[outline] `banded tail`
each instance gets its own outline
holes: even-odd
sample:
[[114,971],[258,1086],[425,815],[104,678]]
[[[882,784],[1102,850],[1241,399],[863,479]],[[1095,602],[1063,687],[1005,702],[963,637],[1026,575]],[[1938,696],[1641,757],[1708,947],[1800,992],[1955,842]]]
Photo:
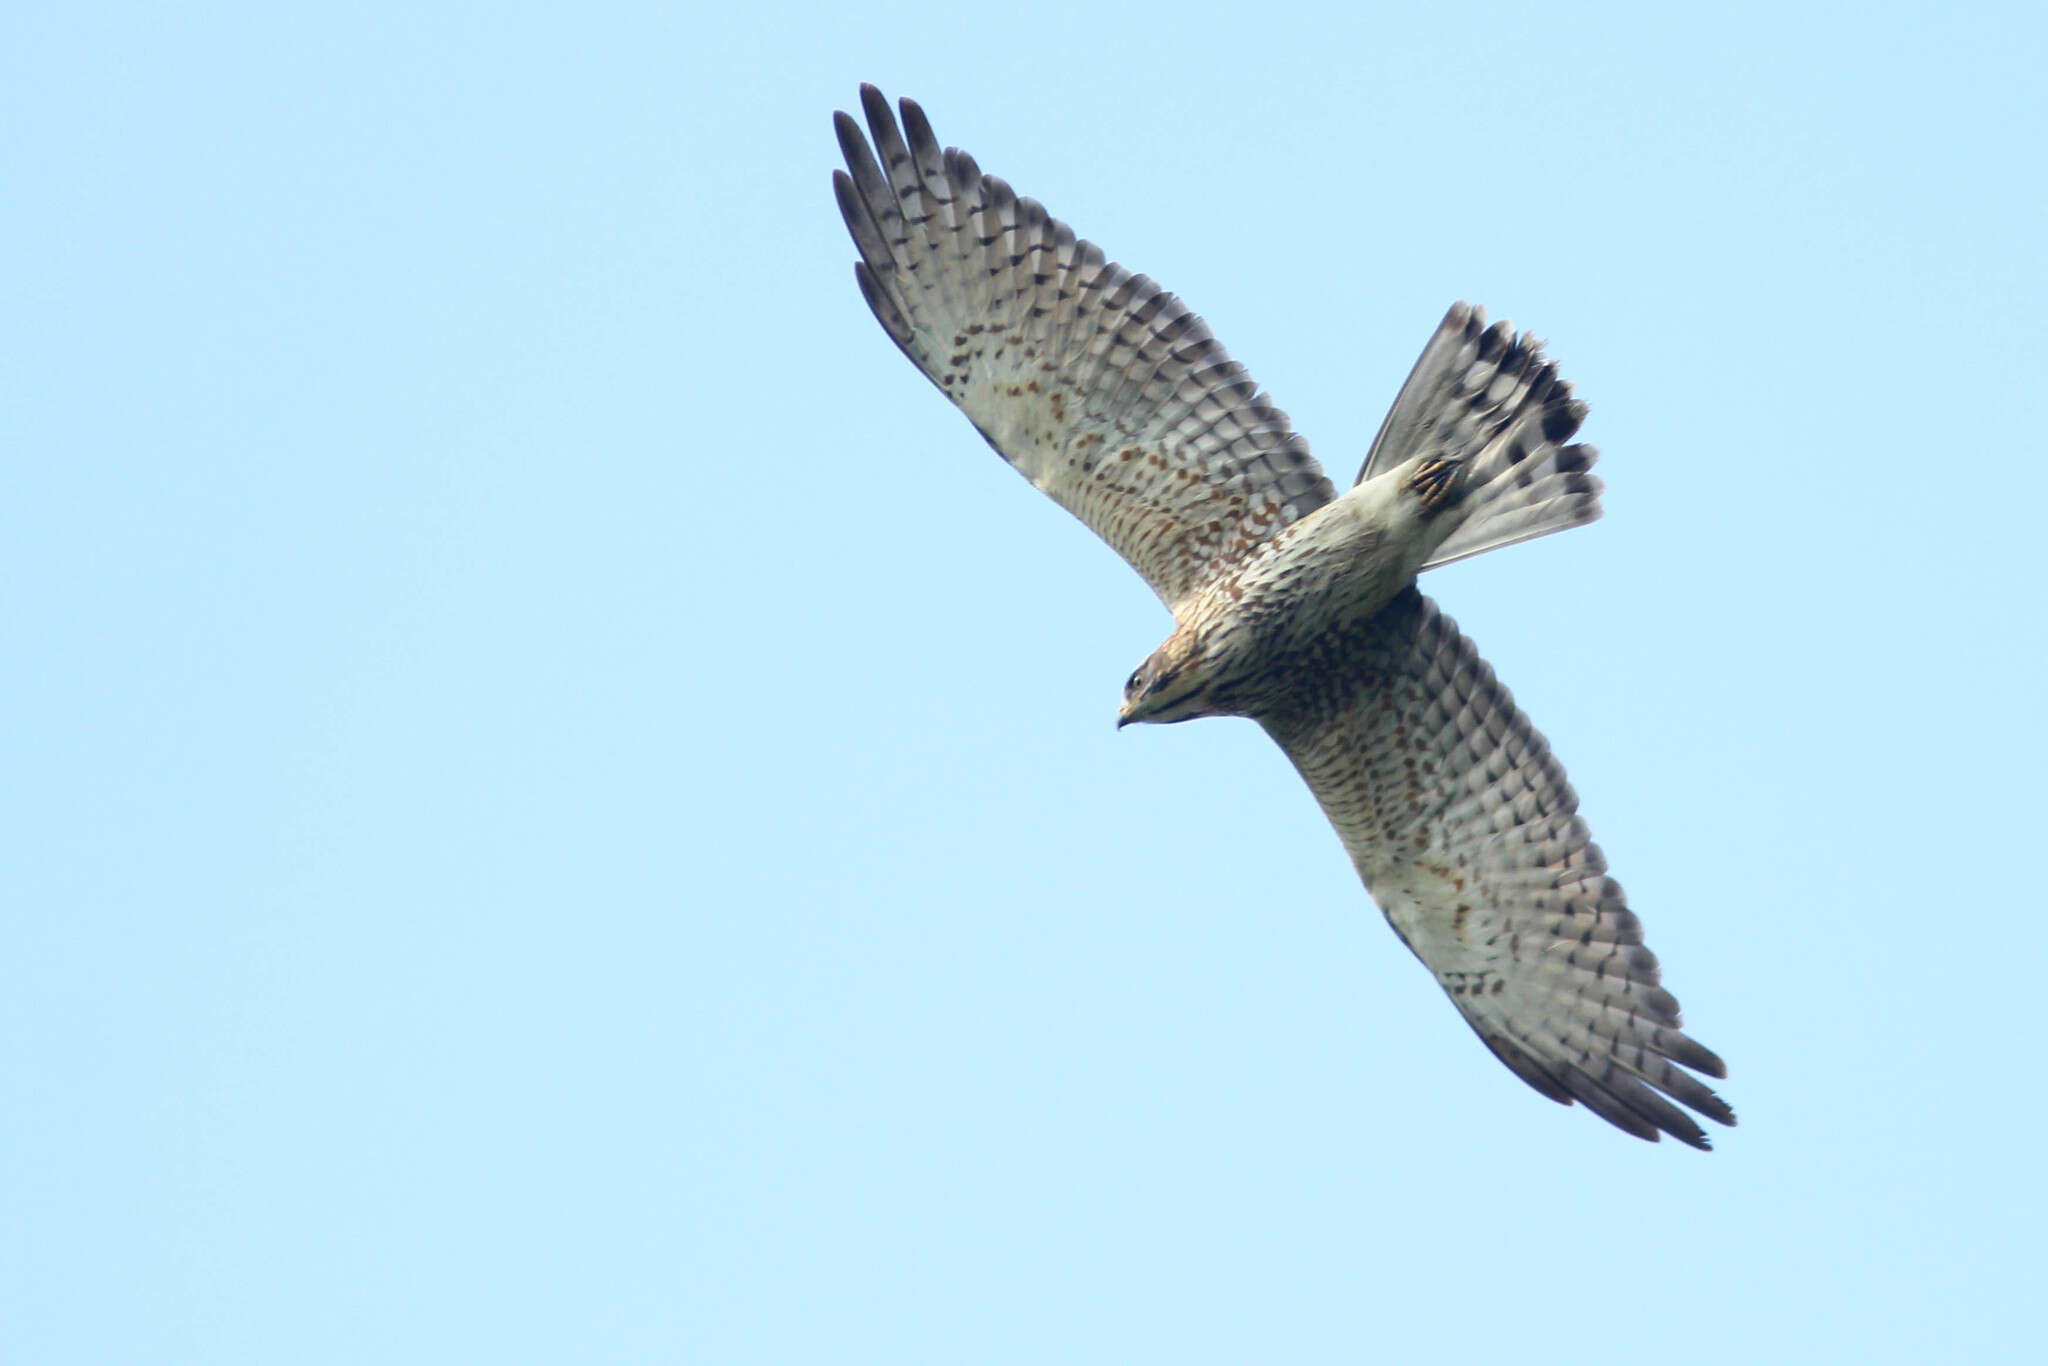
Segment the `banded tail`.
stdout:
[[1450,309],[1397,397],[1359,473],[1360,482],[1421,454],[1461,466],[1462,520],[1423,567],[1427,569],[1501,547],[1591,522],[1599,517],[1601,482],[1590,472],[1598,451],[1588,444],[1567,444],[1588,411],[1530,333],[1516,334],[1506,320],[1487,326],[1483,309],[1460,303]]

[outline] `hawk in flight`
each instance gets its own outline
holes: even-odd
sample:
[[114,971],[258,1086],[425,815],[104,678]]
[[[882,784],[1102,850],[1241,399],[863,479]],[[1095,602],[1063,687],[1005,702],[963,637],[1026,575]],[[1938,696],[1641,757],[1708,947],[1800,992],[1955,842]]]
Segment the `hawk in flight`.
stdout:
[[1570,443],[1586,412],[1535,339],[1460,303],[1445,316],[1395,400],[1352,488],[1340,495],[1281,412],[1176,296],[1125,269],[956,149],[941,149],[919,105],[862,87],[866,129],[844,112],[834,120],[847,169],[833,173],[836,197],[858,252],[856,282],[886,333],[1015,469],[1109,543],[1164,600],[1176,628],[1126,681],[1118,725],[1233,714],[1257,720],[1305,778],[1374,900],[1489,1049],[1524,1082],[1558,1103],[1577,1101],[1629,1134],[1708,1148],[1707,1134],[1684,1109],[1732,1126],[1733,1110],[1693,1074],[1725,1077],[1723,1061],[1681,1031],[1679,1009],[1550,749],[1455,624],[1414,586],[1421,570],[1592,521],[1600,514],[1593,447]]

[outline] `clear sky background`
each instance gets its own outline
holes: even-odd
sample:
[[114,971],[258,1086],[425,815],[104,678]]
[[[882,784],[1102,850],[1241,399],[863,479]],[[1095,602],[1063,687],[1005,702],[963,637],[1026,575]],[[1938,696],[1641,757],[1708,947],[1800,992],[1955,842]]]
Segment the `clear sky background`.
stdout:
[[[490,5],[14,6],[0,25],[4,708],[0,772],[0,1337],[21,1363],[453,1362],[956,1363],[2026,1359],[2042,1338],[2043,550],[2047,24],[2038,5],[1237,7]],[[1444,306],[1468,297],[1541,332],[1589,402],[1609,490],[1603,522],[1427,578],[1552,741],[1743,1121],[1711,1155],[1638,1143],[1532,1094],[1489,1057],[1374,911],[1304,787],[1249,722],[1112,730],[1120,682],[1169,626],[1144,584],[1004,466],[891,346],[862,306],[829,185],[830,119],[865,79],[923,100],[942,136],[1189,301],[1346,478]]]

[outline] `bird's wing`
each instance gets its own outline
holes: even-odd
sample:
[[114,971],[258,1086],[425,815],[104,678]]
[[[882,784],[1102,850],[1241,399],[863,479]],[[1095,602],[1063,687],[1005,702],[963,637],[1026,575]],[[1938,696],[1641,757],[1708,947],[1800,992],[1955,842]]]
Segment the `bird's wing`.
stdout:
[[1260,720],[1302,773],[1391,925],[1434,976],[1488,1047],[1525,1082],[1555,1101],[1577,1101],[1630,1134],[1655,1141],[1661,1131],[1695,1147],[1709,1147],[1705,1132],[1672,1099],[1723,1125],[1736,1122],[1729,1106],[1685,1069],[1724,1078],[1722,1060],[1681,1032],[1678,1002],[1659,983],[1658,964],[1576,808],[1577,798],[1545,742],[1454,623],[1411,586],[1371,622],[1328,644],[1332,656],[1316,674],[1328,687]]
[[919,106],[903,99],[901,130],[881,92],[863,85],[862,101],[874,147],[848,114],[834,119],[849,171],[833,173],[837,199],[860,256],[856,279],[876,317],[908,357],[959,407],[1007,462],[1111,544],[1172,608],[1276,531],[1333,499],[1334,489],[1287,420],[1185,305],[1147,278],[1127,271],[955,148],[941,151]]

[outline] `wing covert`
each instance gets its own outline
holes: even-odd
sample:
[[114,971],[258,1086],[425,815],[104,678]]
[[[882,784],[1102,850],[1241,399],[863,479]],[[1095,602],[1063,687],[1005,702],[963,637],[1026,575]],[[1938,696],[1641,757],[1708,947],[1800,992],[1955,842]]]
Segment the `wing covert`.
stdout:
[[859,254],[856,279],[876,318],[903,352],[958,406],[1007,462],[1110,543],[1172,608],[1270,535],[1333,499],[1335,491],[1290,423],[1181,301],[1144,276],[1132,274],[957,149],[941,150],[919,106],[903,99],[901,127],[878,89],[863,85],[861,98],[873,146],[850,115],[834,116],[848,171],[833,173],[837,199]]
[[1660,983],[1658,963],[1577,809],[1577,798],[1549,747],[1455,624],[1412,586],[1351,638],[1333,646],[1342,663],[1321,673],[1332,685],[1288,712],[1259,718],[1307,781],[1389,922],[1497,1057],[1537,1091],[1564,1104],[1576,1100],[1631,1135],[1653,1140],[1665,1132],[1694,1147],[1710,1147],[1705,1132],[1673,1100],[1720,1124],[1736,1123],[1730,1107],[1690,1073],[1725,1077],[1722,1060],[1682,1032],[1678,1002]]

